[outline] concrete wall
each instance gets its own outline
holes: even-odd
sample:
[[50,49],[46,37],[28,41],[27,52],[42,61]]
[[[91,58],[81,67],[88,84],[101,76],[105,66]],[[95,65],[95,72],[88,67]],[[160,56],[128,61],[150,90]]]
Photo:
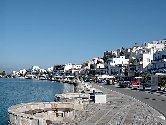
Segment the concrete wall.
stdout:
[[79,93],[69,93],[65,94],[58,94],[59,97],[70,98],[90,98],[90,95],[89,94]]
[[55,96],[60,98],[60,100],[58,101],[62,102],[64,100],[68,102],[73,102],[74,104],[74,109],[77,110],[83,110],[84,109],[84,105],[90,104],[89,103],[90,99],[90,94],[84,93],[69,93],[65,94],[59,94]]

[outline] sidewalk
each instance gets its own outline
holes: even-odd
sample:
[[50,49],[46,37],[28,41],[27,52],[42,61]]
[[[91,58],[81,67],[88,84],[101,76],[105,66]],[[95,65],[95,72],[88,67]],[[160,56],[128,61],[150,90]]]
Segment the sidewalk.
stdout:
[[97,88],[103,91],[104,94],[107,94],[107,103],[105,104],[91,104],[87,105],[86,110],[80,112],[76,112],[77,114],[75,119],[73,123],[71,124],[76,125],[74,124],[81,125],[166,125],[166,121],[162,119],[163,117],[161,114],[152,108],[141,102],[137,100],[130,97],[117,92],[115,92],[99,86],[95,84],[93,84],[93,87]]

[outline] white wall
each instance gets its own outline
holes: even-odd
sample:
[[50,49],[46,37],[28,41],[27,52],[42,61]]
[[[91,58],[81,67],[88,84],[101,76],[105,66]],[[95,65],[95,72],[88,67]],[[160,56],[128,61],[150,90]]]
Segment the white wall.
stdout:
[[33,72],[41,70],[40,69],[40,67],[38,66],[32,66],[32,70],[31,71]]
[[[154,58],[155,62],[153,65],[153,68],[157,68],[157,71],[162,71],[160,72],[165,71],[166,67],[166,59],[164,59],[163,60],[162,55],[166,55],[166,50],[162,50],[164,51],[159,51],[154,54]],[[156,60],[157,60],[157,61],[156,62]]]
[[151,62],[151,54],[143,54],[143,68],[147,67],[147,64],[148,66]]
[[73,70],[80,70],[82,66],[83,65],[75,64],[65,64],[64,71],[67,71],[72,69]]
[[129,64],[129,59],[125,59],[125,56],[120,56],[120,58],[112,58],[110,61],[110,65],[114,66],[120,64],[125,64],[123,65]]
[[65,64],[64,69],[64,71],[67,71],[73,68],[73,65],[69,63],[70,64]]

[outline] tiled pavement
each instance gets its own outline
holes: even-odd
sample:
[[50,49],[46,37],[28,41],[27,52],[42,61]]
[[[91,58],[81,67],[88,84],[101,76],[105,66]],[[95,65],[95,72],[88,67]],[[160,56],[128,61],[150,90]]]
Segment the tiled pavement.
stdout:
[[79,112],[78,111],[76,117],[72,124],[83,125],[166,125],[166,121],[160,118],[163,117],[160,113],[155,110],[147,105],[131,97],[121,94],[117,92],[112,91],[94,84],[93,86],[103,91],[104,94],[107,94],[107,103],[105,104],[91,104],[87,105],[86,110]]

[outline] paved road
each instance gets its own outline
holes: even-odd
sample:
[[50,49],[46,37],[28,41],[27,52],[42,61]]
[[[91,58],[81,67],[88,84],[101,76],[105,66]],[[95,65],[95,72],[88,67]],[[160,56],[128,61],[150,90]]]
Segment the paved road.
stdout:
[[157,110],[166,117],[166,96],[164,96],[158,93],[157,94],[155,93],[150,93],[142,91],[136,90],[132,90],[128,88],[119,88],[112,85],[101,85],[104,87],[112,90],[115,91],[119,92],[123,94],[131,96],[147,104]]

